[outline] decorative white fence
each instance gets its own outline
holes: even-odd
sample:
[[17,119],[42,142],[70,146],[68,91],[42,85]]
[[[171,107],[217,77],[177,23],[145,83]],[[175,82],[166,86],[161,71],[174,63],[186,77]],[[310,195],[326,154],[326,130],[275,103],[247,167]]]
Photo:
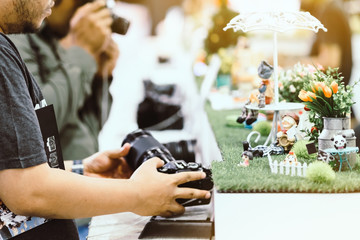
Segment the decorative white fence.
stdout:
[[283,174],[293,176],[300,176],[305,177],[306,175],[306,171],[308,166],[307,163],[305,163],[301,164],[300,162],[292,163],[281,161],[280,163],[277,161],[272,161],[270,154],[268,155],[269,165],[272,173],[277,174]]

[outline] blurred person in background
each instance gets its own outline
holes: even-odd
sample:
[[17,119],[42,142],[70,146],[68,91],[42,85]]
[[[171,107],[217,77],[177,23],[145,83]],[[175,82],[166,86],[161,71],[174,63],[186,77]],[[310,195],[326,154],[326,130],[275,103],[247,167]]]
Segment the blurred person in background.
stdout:
[[347,14],[343,9],[340,2],[333,0],[301,0],[301,10],[309,13],[316,18],[327,28],[327,32],[320,30],[316,33],[315,33],[310,52],[306,57],[289,56],[281,55],[279,57],[279,64],[283,67],[291,67],[298,62],[314,65],[320,64],[325,68],[329,67],[338,68],[344,78],[343,81],[345,85],[348,85],[350,80],[353,65],[351,39],[352,35]]
[[[344,85],[349,85],[353,66],[352,49],[352,45],[351,41],[352,35],[348,17],[341,4],[339,1],[329,0],[301,0],[301,6],[303,10],[308,11],[314,16],[327,28],[328,32],[320,31],[316,34],[316,38],[311,50],[311,55],[313,58],[313,63],[318,63],[325,67],[339,67],[339,72],[342,73]],[[360,124],[354,127],[356,139],[356,145],[360,147]],[[352,107],[351,117],[354,125],[356,121],[353,111],[353,109]]]
[[[343,77],[343,81],[345,85],[349,85],[353,66],[352,47],[352,34],[347,14],[344,10],[340,1],[330,0],[301,0],[301,9],[308,12],[315,17],[327,28],[327,33],[321,30],[315,34],[315,39],[312,46],[310,54],[308,58],[287,58],[282,56],[280,64],[283,66],[290,66],[298,61],[310,64],[319,64],[326,68],[327,67],[338,68]],[[356,145],[360,148],[360,125],[356,123],[359,120],[355,120],[353,110],[351,115],[352,119],[356,124],[354,128],[356,139]]]
[[352,50],[351,39],[352,35],[347,14],[346,13],[338,1],[330,0],[301,0],[301,6],[302,10],[307,11],[315,17],[327,28],[327,33],[321,30],[317,34],[311,50],[310,56],[311,56],[314,64],[318,63],[325,67],[333,67],[331,68],[339,67],[339,72],[341,72],[344,78],[343,81],[348,86],[350,79],[353,65],[352,58]]
[[164,19],[169,8],[173,7],[174,6],[179,6],[181,5],[183,0],[168,0],[164,1],[152,0],[143,0],[143,4],[148,8],[151,18],[152,24],[151,35],[157,35],[157,31],[156,29],[158,24]]
[[[51,16],[45,20],[39,32],[25,35],[12,35],[11,38],[17,47],[23,59],[39,84],[47,102],[54,105],[64,159],[70,160],[82,159],[98,151],[98,135],[106,119],[102,113],[108,113],[112,100],[107,87],[110,83],[112,78],[111,74],[119,54],[117,46],[111,37],[111,27],[112,20],[110,12],[105,6],[104,1],[94,1],[87,4],[88,0],[57,0]],[[103,101],[108,104],[102,106]]]

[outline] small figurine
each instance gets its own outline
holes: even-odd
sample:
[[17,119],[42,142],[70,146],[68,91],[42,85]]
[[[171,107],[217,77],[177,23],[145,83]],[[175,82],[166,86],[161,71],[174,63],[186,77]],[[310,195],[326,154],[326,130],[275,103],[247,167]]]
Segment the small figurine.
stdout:
[[236,121],[239,123],[243,123],[245,121],[246,124],[249,125],[250,125],[256,121],[258,116],[258,111],[250,109],[249,111],[246,107],[246,106],[252,103],[251,99],[250,99],[246,102],[245,106],[242,109],[242,115],[239,117],[238,117]]
[[267,89],[267,85],[269,85],[269,80],[263,79],[261,84],[259,88],[259,92],[258,96],[259,102],[258,107],[260,108],[264,108],[266,103],[265,102],[265,92]]
[[237,120],[238,123],[243,123],[245,120],[247,125],[250,125],[256,121],[258,116],[258,111],[256,110],[249,110],[245,107],[252,103],[257,102],[259,108],[264,108],[265,104],[269,104],[273,96],[273,90],[270,83],[269,79],[271,76],[273,72],[273,68],[270,64],[265,61],[262,61],[259,66],[258,69],[258,76],[262,79],[262,83],[261,84],[256,92],[257,94],[257,98],[255,92],[251,93],[248,100],[242,110],[242,114]]
[[273,68],[270,64],[263,60],[258,68],[258,75],[262,80],[262,82],[259,88],[259,96],[258,94],[259,102],[258,107],[260,108],[264,108],[266,103],[267,104],[271,102],[267,101],[266,102],[266,97],[271,98],[272,98],[273,91],[274,90],[270,88],[270,83],[269,78],[270,78],[272,74],[274,69]]
[[295,164],[297,164],[298,163],[296,155],[294,152],[290,151],[286,157],[285,158],[284,163],[289,163],[290,165],[294,163]]
[[299,122],[299,117],[297,114],[293,113],[288,113],[284,115],[283,114],[281,123],[283,127],[283,129],[277,133],[277,145],[283,147],[285,152],[288,152],[294,144],[296,140],[296,128]]
[[253,160],[253,156],[252,152],[248,151],[244,151],[241,156],[242,156],[242,160],[244,160],[238,164],[238,166],[247,167],[248,167],[250,163],[248,162],[251,160]]
[[347,143],[346,136],[344,135],[338,134],[336,135],[330,140],[334,142],[334,148],[338,150],[339,149],[345,149],[347,145]]

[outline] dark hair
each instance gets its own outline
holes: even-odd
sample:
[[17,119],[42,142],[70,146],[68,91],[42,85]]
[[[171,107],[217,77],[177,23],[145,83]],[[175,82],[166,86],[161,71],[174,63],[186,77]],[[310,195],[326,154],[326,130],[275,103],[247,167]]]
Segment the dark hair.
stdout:
[[248,160],[253,160],[253,153],[250,151],[244,151],[241,155],[241,156],[245,156],[244,155],[248,157],[250,159]]
[[59,5],[62,1],[63,0],[55,0],[55,6]]
[[[92,2],[92,0],[75,0],[78,2],[78,6],[81,6],[89,2]],[[63,0],[55,0],[55,6],[59,5],[62,1]]]

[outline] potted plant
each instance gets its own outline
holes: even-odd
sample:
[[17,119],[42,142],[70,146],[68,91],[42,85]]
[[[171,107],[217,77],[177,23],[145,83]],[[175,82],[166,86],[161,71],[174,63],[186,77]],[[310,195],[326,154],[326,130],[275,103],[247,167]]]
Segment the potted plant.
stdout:
[[[340,132],[346,135],[349,146],[355,147],[356,143],[354,131],[350,127],[350,121],[348,116],[351,112],[351,106],[355,103],[352,99],[353,95],[353,86],[345,86],[342,80],[343,78],[336,68],[321,69],[323,68],[307,73],[308,83],[304,85],[304,88],[299,92],[298,97],[306,104],[304,109],[309,112],[309,120],[314,126],[310,129],[305,130],[310,139],[318,143],[318,149],[324,150],[333,147],[332,137]],[[354,156],[350,157],[350,161],[353,165],[355,162],[355,153]]]

